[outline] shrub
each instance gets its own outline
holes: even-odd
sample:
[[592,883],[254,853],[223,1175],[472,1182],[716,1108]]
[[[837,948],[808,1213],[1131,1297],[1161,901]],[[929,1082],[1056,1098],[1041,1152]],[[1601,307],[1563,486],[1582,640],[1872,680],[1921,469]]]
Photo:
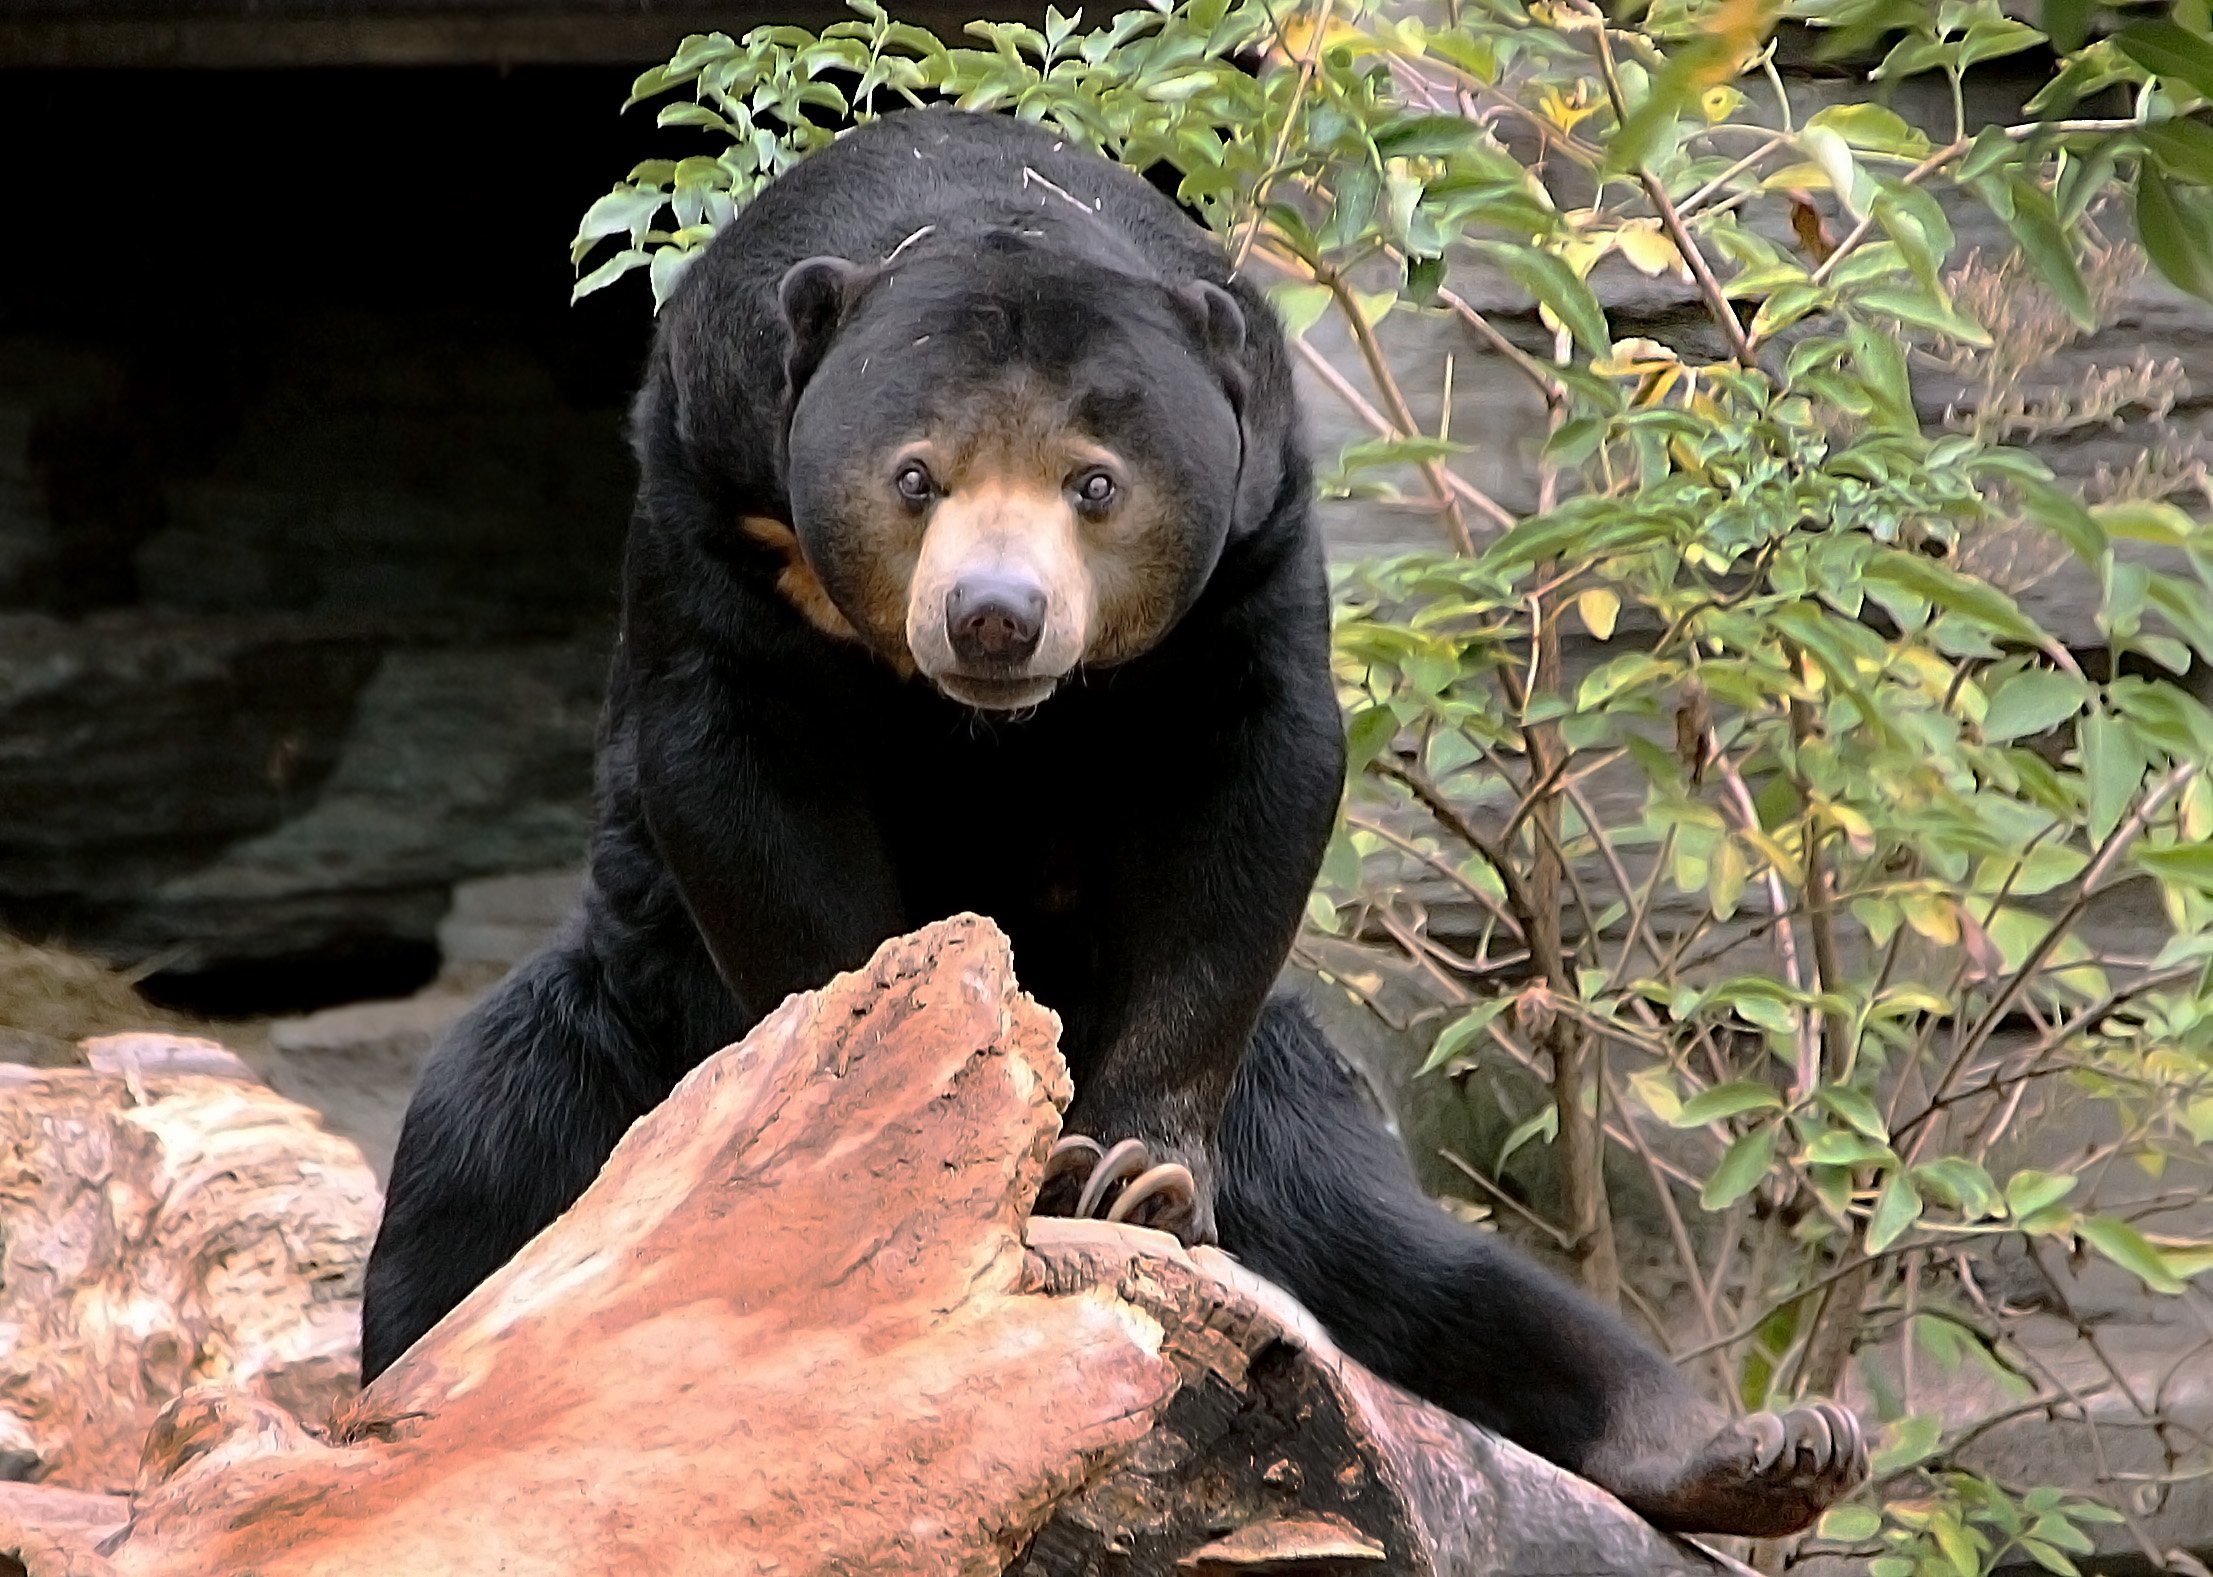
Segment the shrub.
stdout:
[[[2007,1484],[1968,1469],[1962,1448],[2011,1417],[2085,1418],[2086,1400],[1986,1284],[2002,1248],[2067,1304],[2066,1261],[2099,1255],[2162,1295],[2213,1266],[2213,1247],[2161,1231],[2176,1203],[2203,1198],[2213,1116],[2213,718],[2185,681],[2213,658],[2213,536],[2177,503],[2206,494],[2204,455],[2164,423],[2180,372],[2148,359],[2042,394],[2024,376],[2098,321],[2145,255],[2176,286],[2213,299],[2213,52],[2199,0],[2088,36],[2082,0],[2048,0],[2040,31],[1985,0],[1796,0],[1789,17],[1890,86],[1928,72],[1949,85],[1950,123],[1921,128],[1870,96],[1803,113],[1776,67],[1776,0],[1659,0],[1625,21],[1577,0],[1444,0],[1441,8],[1191,0],[1091,27],[1049,9],[1044,27],[978,22],[959,48],[859,0],[850,23],[694,37],[634,89],[706,151],[644,164],[588,211],[575,244],[580,296],[644,267],[660,300],[733,207],[848,121],[927,100],[1036,118],[1139,169],[1164,170],[1242,268],[1264,272],[1306,363],[1375,433],[1334,457],[1328,492],[1433,513],[1440,548],[1356,564],[1344,574],[1337,644],[1354,771],[1303,951],[1330,980],[1429,1042],[1430,1073],[1518,1067],[1549,1091],[1477,1182],[1541,1138],[1560,1181],[1550,1235],[1601,1297],[1624,1288],[1600,1162],[1610,1148],[1643,1174],[1671,1245],[1694,1357],[1746,1408],[1839,1386],[1854,1351],[1903,1331],[1901,1370],[1867,1370],[1884,1425],[1875,1489],[1823,1525],[1883,1577],[1981,1570],[2022,1557],[2063,1573],[2090,1543],[2078,1524],[2131,1514],[2118,1477],[2065,1487]],[[1546,431],[1519,512],[1457,470],[1465,445],[1417,421],[1412,366],[1382,330],[1398,314],[1427,318],[1514,368]],[[1588,277],[1612,256],[1694,291],[1704,317],[1673,338],[1617,337]],[[2149,436],[2086,502],[2021,445],[2124,418]],[[2048,49],[2052,78],[2014,124],[1969,125],[1961,81],[1981,61]],[[2001,1376],[2011,1411],[1948,1421],[1925,1406],[1915,1367],[1965,1362]],[[2041,1117],[2092,1104],[2105,1137],[2064,1166],[2032,1144]],[[2095,636],[2068,646],[2017,595],[2042,581],[2094,612]],[[1987,207],[2017,246],[2000,261],[1954,258],[1961,204]],[[2148,943],[2093,924],[2120,903],[2157,919]],[[1953,381],[1958,407],[1924,420],[1915,379]],[[1328,321],[1353,349],[1350,377],[1311,346]],[[2175,1444],[2167,1477],[2207,1471]]]

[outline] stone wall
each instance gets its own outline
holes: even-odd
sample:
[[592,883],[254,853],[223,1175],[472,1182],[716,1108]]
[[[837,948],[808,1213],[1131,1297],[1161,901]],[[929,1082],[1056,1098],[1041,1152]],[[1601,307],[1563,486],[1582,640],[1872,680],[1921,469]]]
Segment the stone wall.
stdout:
[[[147,158],[146,125],[175,128],[134,188],[140,220],[101,248],[14,252],[0,267],[0,925],[98,950],[205,1006],[271,1009],[415,985],[437,967],[434,931],[457,880],[574,861],[587,829],[591,747],[609,648],[632,475],[621,423],[650,324],[636,299],[569,309],[564,247],[578,210],[651,131],[617,121],[627,70],[121,75],[12,73],[0,86],[0,154],[23,189],[62,125],[86,125],[85,166]],[[111,124],[86,111],[127,89],[137,111]]]

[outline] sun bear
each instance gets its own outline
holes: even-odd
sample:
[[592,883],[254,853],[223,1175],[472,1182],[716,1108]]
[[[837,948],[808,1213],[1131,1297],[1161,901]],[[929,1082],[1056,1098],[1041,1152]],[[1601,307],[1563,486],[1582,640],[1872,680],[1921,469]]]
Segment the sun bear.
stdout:
[[895,115],[848,135],[768,186],[694,263],[662,318],[632,425],[641,478],[624,566],[622,623],[602,728],[588,879],[578,915],[448,1035],[408,1110],[366,1285],[363,1366],[373,1377],[581,1193],[626,1127],[786,997],[863,963],[884,939],[964,909],[992,916],[1011,936],[1025,987],[1059,1013],[1077,1094],[1039,1208],[1146,1222],[1221,1245],[1301,1298],[1354,1356],[1393,1380],[1601,1484],[1667,1528],[1772,1535],[1802,1526],[1866,1472],[1852,1417],[1827,1404],[1730,1423],[1609,1312],[1432,1203],[1311,1018],[1276,986],[1334,819],[1345,756],[1329,661],[1329,597],[1285,342],[1267,304],[1199,227],[1140,177],[1017,119],[934,109]]

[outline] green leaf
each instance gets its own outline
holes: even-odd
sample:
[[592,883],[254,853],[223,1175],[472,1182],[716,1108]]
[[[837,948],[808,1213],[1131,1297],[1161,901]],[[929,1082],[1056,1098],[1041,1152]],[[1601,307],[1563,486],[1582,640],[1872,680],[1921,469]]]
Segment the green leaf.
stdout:
[[2032,1169],[2024,1169],[2013,1174],[2004,1186],[2005,1201],[2009,1211],[2017,1219],[2031,1216],[2063,1199],[2075,1189],[2079,1179]]
[[2187,547],[2201,534],[2201,528],[2184,511],[2169,503],[2146,500],[2119,500],[2094,506],[2090,514],[2110,536],[2168,547]]
[[2053,1510],[2039,1516],[2034,1526],[2029,1529],[2030,1535],[2062,1549],[2082,1554],[2095,1553],[2095,1543],[2073,1525],[2066,1517]]
[[1806,1147],[1801,1159],[1809,1165],[1846,1166],[1881,1165],[1895,1162],[1896,1158],[1889,1146],[1858,1133],[1832,1129],[1822,1132]]
[[2159,76],[2184,82],[2209,99],[2213,99],[2213,43],[2172,21],[2161,18],[2135,21],[2113,37],[2120,50],[2144,69]]
[[1993,1180],[1981,1165],[1969,1158],[1953,1156],[1941,1158],[1913,1169],[1913,1177],[1922,1190],[1961,1212],[1970,1220],[1983,1219],[1997,1215],[2004,1209],[2004,1202]]
[[2044,480],[2016,476],[2013,484],[2020,494],[2031,519],[2063,540],[2083,563],[2096,567],[2101,564],[2108,546],[2107,536],[2094,516],[2076,497]]
[[2019,1548],[2045,1570],[2058,1574],[2062,1577],[2080,1577],[2080,1568],[2066,1556],[2047,1542],[2025,1535],[2016,1541]]
[[1931,151],[1928,137],[1887,107],[1871,103],[1849,103],[1826,107],[1807,119],[1806,127],[1831,129],[1852,147],[1918,160]]
[[1589,286],[1557,255],[1532,247],[1496,241],[1478,241],[1474,249],[1491,260],[1554,314],[1591,356],[1604,357],[1611,353],[1612,344],[1604,313]]
[[1861,310],[1878,313],[1974,347],[1988,347],[1992,342],[1988,333],[1979,325],[1926,293],[1902,288],[1884,287],[1865,291],[1853,297],[1853,304]]
[[1385,706],[1371,706],[1354,714],[1347,722],[1348,776],[1357,775],[1390,743],[1397,733],[1399,725],[1394,713]]
[[651,254],[639,249],[627,249],[616,254],[579,280],[572,290],[572,302],[606,287],[631,270],[649,265]]
[[1733,1142],[1701,1192],[1700,1201],[1703,1208],[1710,1211],[1724,1209],[1752,1190],[1766,1174],[1773,1157],[1776,1134],[1774,1125],[1766,1125],[1746,1133]]
[[2147,127],[2139,135],[2142,143],[2171,175],[2204,186],[2213,186],[2213,127],[2192,119],[2175,119]]
[[1956,1514],[1944,1508],[1931,1519],[1930,1531],[1944,1557],[1958,1577],[1983,1577],[1984,1564],[1980,1556],[1985,1542],[1961,1524]]
[[1824,1085],[1816,1092],[1819,1102],[1859,1132],[1880,1143],[1888,1143],[1889,1135],[1881,1114],[1871,1097],[1863,1091],[1847,1085]]
[[1455,1019],[1440,1031],[1417,1075],[1427,1074],[1447,1064],[1473,1043],[1510,1004],[1510,997],[1496,997],[1481,1002]]
[[2083,1217],[2076,1225],[2077,1234],[2110,1261],[2137,1276],[2154,1291],[2171,1295],[2183,1292],[2184,1284],[2172,1274],[2156,1248],[2131,1226],[2111,1216],[2093,1215]]
[[2092,0],[2042,0],[2041,28],[2051,40],[2054,52],[2065,57],[2081,47],[2086,37]]
[[595,238],[621,233],[641,237],[667,200],[667,194],[657,189],[624,187],[613,190],[593,203],[579,224],[578,239]]
[[1867,578],[1906,590],[1939,608],[1962,617],[1987,632],[2030,645],[2041,646],[2047,642],[2044,633],[2026,617],[2010,596],[1992,584],[1960,574],[1923,555],[1887,548],[1869,559],[1863,572]]
[[1711,910],[1718,919],[1727,920],[1735,913],[1749,878],[1750,867],[1742,846],[1735,837],[1724,837],[1716,847],[1710,860],[1707,888]]
[[1386,127],[1374,135],[1376,152],[1386,158],[1438,157],[1454,153],[1482,139],[1482,129],[1478,122],[1457,114],[1417,115]]
[[2147,761],[2136,739],[2120,718],[2096,712],[2079,724],[2077,732],[2086,790],[2086,827],[2094,841],[2103,842],[2118,826],[2141,785]]
[[1913,401],[1903,345],[1894,334],[1875,330],[1872,326],[1862,323],[1853,325],[1850,336],[1855,361],[1872,406],[1871,421],[1880,428],[1903,434],[1918,434],[1919,422]]
[[670,299],[682,274],[697,257],[699,252],[671,245],[657,248],[653,253],[649,269],[649,274],[656,311]]
[[1330,288],[1321,284],[1288,283],[1272,286],[1268,293],[1288,337],[1295,340],[1305,334],[1329,308],[1334,298]]
[[1924,1203],[1903,1170],[1891,1173],[1886,1179],[1866,1228],[1865,1247],[1869,1254],[1879,1254],[1898,1240],[1921,1215]]
[[1542,1137],[1548,1144],[1558,1135],[1558,1108],[1548,1103],[1515,1127],[1503,1140],[1494,1171],[1502,1171],[1513,1155],[1533,1138]]
[[2133,856],[2137,865],[2159,879],[2174,882],[2213,896],[2213,844],[2200,843],[2157,848],[2137,848]]
[[1701,1091],[1684,1102],[1671,1123],[1678,1128],[1699,1127],[1756,1109],[1781,1109],[1783,1105],[1780,1095],[1768,1085],[1747,1081],[1740,1081],[1712,1087]]
[[2139,238],[2148,256],[2169,281],[2186,292],[2206,300],[2213,300],[2213,194],[2194,188],[2176,186],[2161,172],[2148,166],[2139,172],[2135,208]]
[[1706,35],[1675,51],[1657,77],[1653,78],[1643,102],[1635,104],[1606,147],[1606,169],[1616,172],[1629,172],[1662,159],[1672,150],[1678,121],[1690,108],[1697,91],[1699,77],[1715,63],[1721,52],[1716,39]]
[[2071,240],[2059,220],[2053,198],[2029,177],[2017,173],[2007,180],[2013,211],[2007,224],[2022,250],[2070,317],[2085,332],[2094,331],[2099,324]]
[[1833,1506],[1821,1519],[1816,1528],[1817,1537],[1840,1543],[1853,1543],[1873,1538],[1882,1530],[1881,1514],[1872,1507],[1861,1504]]
[[2031,669],[2008,678],[1991,695],[1981,729],[1984,739],[1997,743],[2046,732],[2080,713],[2086,700],[2086,687],[2079,681],[2055,670]]
[[1937,1414],[1915,1414],[1897,1421],[1883,1431],[1880,1444],[1871,1456],[1870,1466],[1871,1476],[1878,1480],[1924,1460],[1935,1451],[1942,1435],[1942,1419]]
[[1865,217],[1875,194],[1874,183],[1855,158],[1845,138],[1836,131],[1815,121],[1800,131],[1798,140],[1802,151],[1826,176],[1830,187],[1846,210],[1855,219]]

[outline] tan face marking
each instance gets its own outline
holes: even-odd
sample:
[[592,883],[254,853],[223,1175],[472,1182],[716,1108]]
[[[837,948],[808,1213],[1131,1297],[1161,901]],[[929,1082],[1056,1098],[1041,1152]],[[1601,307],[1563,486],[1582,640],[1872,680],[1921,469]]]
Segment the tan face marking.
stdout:
[[[934,506],[910,583],[905,623],[906,644],[918,667],[959,699],[1011,708],[1041,702],[1087,652],[1095,605],[1094,581],[1075,511],[1059,486],[1042,486],[1037,478],[984,473],[965,485],[956,485]],[[963,676],[948,636],[947,600],[962,577],[977,574],[1011,575],[1035,583],[1046,595],[1046,612],[1038,645],[1021,674],[980,686]]]
[[[823,568],[819,579],[792,544],[773,543],[788,560],[778,588],[816,628],[864,643],[910,673],[918,670],[948,695],[985,710],[1013,710],[1039,703],[1079,665],[1119,662],[1151,647],[1181,610],[1192,567],[1189,533],[1164,484],[1073,428],[1056,401],[1017,380],[964,408],[954,420],[844,480],[835,517],[809,538]],[[1044,595],[1044,611],[1034,650],[1010,670],[983,672],[964,666],[948,630],[948,604],[955,587],[976,576],[1027,584]],[[1112,498],[1104,508],[1083,506],[1077,490],[1093,471],[1113,478]],[[903,497],[897,478],[910,463],[924,468],[930,485],[920,498]]]
[[[764,516],[741,517],[740,530],[751,540],[777,554],[784,561],[775,583],[779,595],[814,628],[832,637],[863,645],[870,644],[839,610],[804,557],[796,531],[786,523]],[[914,665],[901,654],[890,659],[904,672],[911,673]]]

